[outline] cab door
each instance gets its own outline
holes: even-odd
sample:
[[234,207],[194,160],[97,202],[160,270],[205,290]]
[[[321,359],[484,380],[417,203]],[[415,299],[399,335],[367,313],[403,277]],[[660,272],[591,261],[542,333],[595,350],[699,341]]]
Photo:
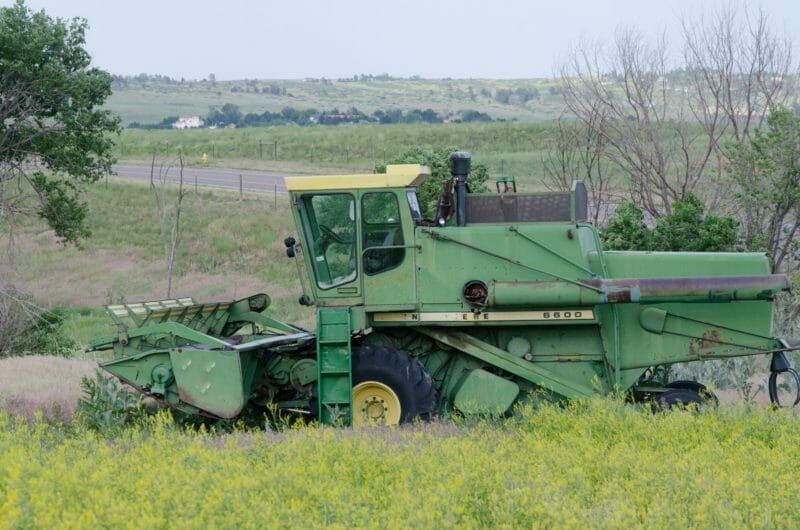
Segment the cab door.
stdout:
[[416,308],[416,276],[415,272],[416,252],[413,239],[413,220],[403,190],[376,190],[360,192],[361,217],[361,269],[363,273],[363,293],[366,306],[376,306],[375,309],[390,309],[399,310]]
[[307,265],[313,273],[315,281],[313,287],[317,305],[357,305],[361,303],[360,294],[358,241],[356,211],[356,194],[341,193],[307,193],[300,195],[297,202],[303,227]]

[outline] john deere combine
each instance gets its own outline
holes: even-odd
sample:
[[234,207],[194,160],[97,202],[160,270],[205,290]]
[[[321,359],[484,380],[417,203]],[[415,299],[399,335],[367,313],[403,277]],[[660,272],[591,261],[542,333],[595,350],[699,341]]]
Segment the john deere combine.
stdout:
[[229,303],[198,304],[192,298],[107,307],[118,326],[117,334],[93,340],[92,349],[114,349],[114,359],[100,365],[137,389],[187,413],[223,418],[235,418],[246,408],[267,406],[337,424],[401,423],[453,410],[506,415],[517,402],[535,399],[563,399],[619,392],[666,406],[703,401],[710,395],[694,380],[655,384],[652,369],[674,363],[752,355],[771,355],[771,389],[782,379],[800,382],[783,352],[797,347],[771,335],[772,297],[791,288],[785,275],[771,274],[764,254],[603,252],[596,228],[587,221],[586,189],[578,182],[570,193],[522,194],[507,188],[502,193],[470,194],[465,187],[471,159],[467,153],[452,154],[452,178],[445,183],[432,220],[423,217],[415,188],[430,174],[424,165],[389,166],[386,174],[286,178],[299,238],[286,237],[287,255],[296,260],[304,290],[299,303],[316,306],[316,331],[308,331],[266,316],[269,296],[260,294]]

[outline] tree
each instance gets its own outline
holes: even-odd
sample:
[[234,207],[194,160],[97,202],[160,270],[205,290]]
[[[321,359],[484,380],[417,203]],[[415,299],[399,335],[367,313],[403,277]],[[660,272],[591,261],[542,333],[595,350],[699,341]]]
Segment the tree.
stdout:
[[742,11],[733,6],[722,8],[711,16],[681,20],[684,39],[683,56],[689,81],[691,110],[697,119],[716,141],[724,131],[729,131],[736,143],[740,144],[748,140],[751,127],[762,125],[770,109],[784,104],[792,88],[793,68],[791,39],[778,33],[770,27],[769,18],[762,8],[754,11]]
[[559,69],[566,108],[580,121],[600,135],[607,146],[603,156],[626,178],[628,196],[654,217],[670,213],[672,200],[687,198],[689,193],[702,193],[717,203],[725,190],[720,181],[727,162],[722,138],[732,137],[738,145],[748,140],[752,127],[760,125],[770,107],[786,101],[793,89],[794,67],[791,57],[792,41],[773,30],[764,11],[721,9],[710,17],[682,21],[682,63],[675,63],[665,36],[649,40],[637,29],[623,28],[617,32],[611,47],[585,40],[574,47]]
[[238,126],[240,123],[242,118],[242,114],[238,106],[230,103],[227,103],[222,106],[222,113],[224,117],[225,124],[230,124]]
[[584,41],[574,47],[560,71],[563,95],[568,110],[582,123],[600,137],[605,145],[604,157],[626,178],[628,196],[653,216],[669,213],[672,201],[683,198],[696,187],[700,178],[687,154],[698,149],[688,124],[682,119],[680,102],[670,99],[668,46],[664,34],[651,41],[634,28],[624,28],[617,31],[611,48],[607,49],[599,43]]
[[181,230],[180,220],[183,200],[188,193],[184,188],[184,169],[185,165],[182,153],[178,154],[179,175],[177,193],[172,204],[168,187],[168,177],[171,166],[161,166],[157,185],[155,179],[155,164],[156,160],[154,152],[151,164],[151,188],[155,201],[156,213],[159,223],[159,231],[164,253],[167,285],[166,290],[166,297],[171,298],[175,261],[180,240]]
[[765,128],[755,128],[748,141],[740,144],[732,143],[727,150],[732,161],[729,167],[729,173],[738,187],[737,200],[740,205],[744,242],[748,249],[768,252],[771,258],[774,272],[788,266],[796,266],[800,253],[800,243],[796,240],[800,227],[800,119],[785,108],[777,108],[769,114]]
[[606,146],[604,137],[596,133],[595,122],[602,118],[597,112],[588,125],[577,121],[566,121],[563,116],[559,118],[548,140],[548,147],[542,159],[545,177],[544,184],[549,189],[565,192],[570,190],[573,182],[581,179],[586,185],[589,197],[590,220],[596,225],[606,217],[611,197],[608,169],[608,162],[604,157]]
[[[432,218],[434,214],[438,197],[442,189],[443,182],[451,177],[450,170],[451,166],[449,157],[451,153],[459,150],[455,148],[440,148],[429,150],[418,148],[411,148],[399,156],[390,160],[388,164],[418,164],[427,165],[431,171],[431,176],[422,182],[418,188],[418,198],[423,215],[427,218]],[[484,164],[472,162],[467,184],[470,192],[483,192],[488,191],[485,183],[489,176],[488,168]],[[385,174],[386,166],[376,166],[376,172]]]
[[[84,47],[87,22],[82,19],[63,20],[50,18],[44,11],[33,12],[20,0],[15,5],[0,9],[0,226],[10,228],[19,215],[36,214],[47,222],[62,241],[76,243],[90,234],[86,223],[87,205],[79,198],[84,185],[96,181],[111,171],[113,139],[109,133],[119,132],[119,119],[108,111],[98,109],[111,93],[112,78],[107,72],[90,67],[91,59]],[[32,203],[22,186],[8,186],[13,181],[27,182],[36,194]]]

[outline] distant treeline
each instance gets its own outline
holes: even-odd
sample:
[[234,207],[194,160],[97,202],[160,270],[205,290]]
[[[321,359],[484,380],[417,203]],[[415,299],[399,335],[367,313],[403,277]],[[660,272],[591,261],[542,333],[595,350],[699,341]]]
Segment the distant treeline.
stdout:
[[[302,110],[291,107],[285,107],[280,112],[242,113],[237,105],[227,103],[220,108],[212,107],[208,115],[203,117],[205,127],[247,127],[294,124],[303,126],[314,125],[332,125],[366,123],[392,124],[425,122],[430,123],[459,122],[484,122],[495,121],[486,113],[468,109],[444,115],[438,113],[430,108],[425,110],[415,109],[402,110],[400,109],[378,110],[368,115],[354,107],[342,112],[337,108],[327,111],[322,111],[312,108]],[[170,115],[157,124],[142,124],[135,122],[129,123],[128,128],[157,129],[170,129],[179,117]]]

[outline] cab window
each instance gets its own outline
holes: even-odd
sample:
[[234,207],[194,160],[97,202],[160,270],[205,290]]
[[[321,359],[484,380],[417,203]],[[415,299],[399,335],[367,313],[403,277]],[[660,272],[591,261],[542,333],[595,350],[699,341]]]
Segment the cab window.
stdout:
[[364,270],[367,275],[374,275],[397,267],[403,260],[405,256],[404,239],[402,230],[398,200],[396,194],[389,192],[375,192],[365,194],[362,198],[362,215],[364,259]]
[[309,252],[315,275],[319,286],[325,289],[351,282],[356,278],[355,219],[355,202],[352,194],[340,193],[306,195],[302,197],[304,227],[306,238],[310,245]]

